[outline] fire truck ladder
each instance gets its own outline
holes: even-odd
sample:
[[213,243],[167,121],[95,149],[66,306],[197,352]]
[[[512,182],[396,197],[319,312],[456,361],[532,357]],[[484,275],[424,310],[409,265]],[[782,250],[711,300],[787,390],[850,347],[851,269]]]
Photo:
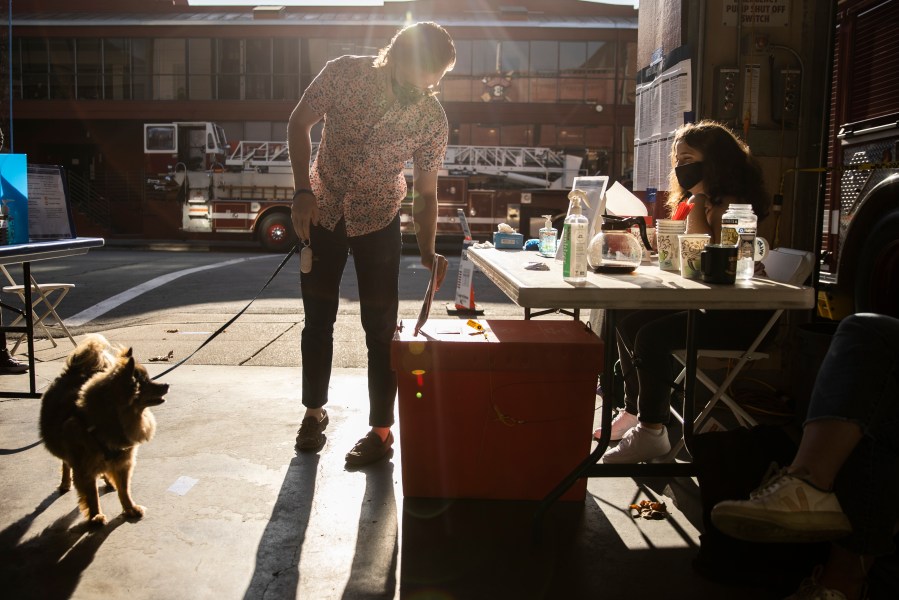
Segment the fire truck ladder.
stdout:
[[[463,175],[483,174],[501,176],[521,183],[545,187],[554,187],[554,181],[566,187],[571,184],[571,179],[580,173],[580,157],[566,155],[544,147],[470,146],[452,145],[447,147],[443,167],[448,173]],[[286,142],[241,141],[226,161],[226,167],[230,170],[273,172],[290,169],[289,154]],[[406,174],[411,176],[413,165],[411,160],[405,164]],[[315,158],[319,145],[316,141],[313,145],[311,160]]]

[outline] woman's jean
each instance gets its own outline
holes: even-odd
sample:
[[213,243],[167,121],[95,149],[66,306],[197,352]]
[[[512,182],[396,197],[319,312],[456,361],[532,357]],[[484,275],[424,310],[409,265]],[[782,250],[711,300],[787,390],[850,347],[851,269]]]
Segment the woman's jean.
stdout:
[[[667,423],[670,415],[670,401],[674,376],[672,369],[672,352],[686,347],[687,312],[683,311],[656,311],[638,310],[618,313],[617,328],[618,347],[625,387],[625,410],[639,417],[640,421],[651,423]],[[695,334],[698,349],[747,349],[771,316],[771,311],[705,311],[696,313]]]
[[855,553],[869,555],[892,554],[894,529],[899,517],[899,399],[899,318],[860,312],[841,321],[821,366],[811,397],[806,424],[820,420],[843,420],[855,423],[862,429],[863,437],[839,472],[835,485],[839,500],[853,527],[853,533],[839,543]]
[[356,237],[347,237],[344,220],[340,221],[332,232],[318,226],[311,226],[310,241],[314,259],[311,273],[300,273],[305,322],[301,338],[302,376],[302,403],[308,408],[319,408],[327,404],[333,352],[333,334],[339,303],[340,283],[349,252],[352,251],[357,277],[362,325],[365,335],[368,356],[369,426],[388,427],[394,424],[394,407],[397,390],[396,376],[390,365],[390,348],[398,317],[398,280],[402,245],[399,215],[389,225],[379,231]]

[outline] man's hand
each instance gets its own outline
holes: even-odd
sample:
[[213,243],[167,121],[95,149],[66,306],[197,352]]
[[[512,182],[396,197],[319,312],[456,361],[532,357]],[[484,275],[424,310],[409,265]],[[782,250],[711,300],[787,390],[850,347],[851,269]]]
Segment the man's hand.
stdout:
[[301,241],[310,240],[310,226],[319,224],[319,213],[315,195],[309,192],[304,192],[299,194],[294,198],[291,210],[291,218],[294,230]]
[[422,265],[432,271],[436,265],[437,271],[436,287],[435,291],[440,288],[444,280],[448,266],[448,261],[444,256],[435,253],[431,256],[422,256]]

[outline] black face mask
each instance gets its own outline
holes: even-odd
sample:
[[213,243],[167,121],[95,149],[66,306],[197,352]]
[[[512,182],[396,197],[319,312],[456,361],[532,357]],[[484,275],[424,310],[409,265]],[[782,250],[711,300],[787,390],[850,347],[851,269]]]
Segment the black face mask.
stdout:
[[402,106],[407,106],[412,105],[424,98],[425,94],[424,92],[413,86],[400,84],[392,77],[391,82],[393,95]]
[[703,164],[701,161],[678,166],[675,167],[675,174],[678,182],[683,189],[688,190],[700,183],[703,179]]

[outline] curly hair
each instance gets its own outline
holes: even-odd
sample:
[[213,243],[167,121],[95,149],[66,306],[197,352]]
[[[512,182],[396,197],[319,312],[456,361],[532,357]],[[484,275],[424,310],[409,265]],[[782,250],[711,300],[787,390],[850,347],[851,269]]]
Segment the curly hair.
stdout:
[[398,31],[387,46],[381,49],[374,61],[374,67],[386,67],[395,61],[411,63],[425,73],[436,73],[451,70],[455,64],[456,54],[454,43],[448,32],[438,24],[433,22],[419,22],[407,26]]
[[676,163],[676,146],[679,141],[699,151],[703,157],[703,180],[706,192],[712,204],[720,204],[725,197],[735,197],[751,205],[760,221],[769,213],[770,200],[764,184],[761,168],[748,146],[723,124],[708,119],[697,123],[684,125],[677,130],[671,149],[672,168],[669,177],[669,193],[667,205],[672,212],[684,195],[690,195],[678,182],[673,168]]

